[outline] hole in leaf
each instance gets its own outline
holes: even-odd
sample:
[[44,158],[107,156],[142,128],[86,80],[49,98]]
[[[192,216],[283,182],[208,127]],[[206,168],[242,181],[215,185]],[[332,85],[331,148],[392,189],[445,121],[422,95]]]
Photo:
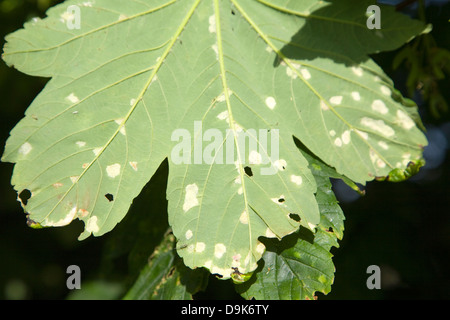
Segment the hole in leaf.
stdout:
[[290,213],[289,215],[289,219],[290,218],[295,221],[298,222],[300,222],[301,219],[299,215],[294,213]]
[[281,203],[285,202],[285,199],[284,198],[280,198],[279,197],[278,202]]
[[231,13],[233,15],[235,15],[235,12],[232,8]]
[[114,196],[112,194],[108,193],[106,194],[105,195],[105,196],[109,202],[112,202],[114,200]]
[[28,201],[31,197],[31,193],[30,190],[26,189],[24,189],[24,190],[20,192],[18,196],[23,205],[26,206]]
[[254,176],[253,175],[252,170],[249,166],[245,166],[247,167],[244,167],[244,170],[246,174],[250,177]]

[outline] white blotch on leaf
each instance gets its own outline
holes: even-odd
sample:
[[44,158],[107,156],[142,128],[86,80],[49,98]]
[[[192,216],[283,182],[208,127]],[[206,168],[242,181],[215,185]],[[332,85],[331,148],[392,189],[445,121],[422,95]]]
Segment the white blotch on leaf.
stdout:
[[209,32],[212,33],[216,33],[216,22],[215,15],[211,15],[209,18]]
[[383,168],[387,165],[386,164],[379,156],[374,149],[371,148],[369,153],[371,160],[373,164],[380,168]]
[[76,145],[81,148],[85,146],[86,146],[86,142],[82,141],[78,141],[77,143],[76,141]]
[[326,111],[329,110],[329,106],[327,105],[325,101],[321,100],[320,102],[320,106],[322,110]]
[[378,100],[374,100],[371,106],[372,110],[374,110],[374,111],[384,115],[385,114],[387,114],[389,110],[388,109],[383,101],[376,99]]
[[259,254],[263,254],[265,250],[265,248],[266,248],[264,244],[260,243],[256,246],[256,250]]
[[286,73],[290,78],[295,79],[298,77],[297,73],[292,68],[288,66],[286,69]]
[[124,119],[120,118],[122,119],[119,119],[115,120],[116,124],[117,124],[122,127],[120,127],[120,132],[122,135],[126,135],[126,133],[125,124],[122,125],[122,124],[124,121]]
[[128,163],[130,164],[131,168],[132,167],[134,171],[138,171],[137,164],[138,166],[138,163],[133,161]]
[[275,198],[271,198],[271,200],[275,203],[279,205],[284,205],[285,196],[283,195],[278,196],[280,197]]
[[391,91],[387,86],[383,85],[381,85],[380,88],[381,93],[384,95],[389,96],[391,95]]
[[267,228],[265,233],[265,237],[270,238],[275,238],[276,236],[272,231],[270,228]]
[[99,231],[98,220],[97,216],[93,216],[89,218],[86,224],[86,231],[90,232],[90,233],[94,232],[94,233]]
[[330,130],[329,133],[331,137],[334,137],[336,135],[336,131],[334,130]]
[[410,130],[413,126],[414,128],[415,124],[413,120],[404,112],[401,110],[397,110],[395,123],[399,124],[401,127],[407,130]]
[[360,67],[352,67],[351,69],[353,73],[359,77],[362,77],[363,75],[363,69]]
[[262,163],[262,158],[261,154],[254,150],[252,150],[249,155],[249,164],[254,164],[258,165]]
[[64,23],[68,22],[69,21],[73,21],[75,17],[75,15],[67,10],[68,11],[64,11],[60,16],[60,21]]
[[185,234],[185,238],[188,240],[190,240],[192,238],[193,234],[194,233],[190,230],[187,230]]
[[287,163],[284,159],[279,159],[274,162],[274,165],[278,170],[283,171],[286,169]]
[[103,148],[96,148],[92,150],[95,156],[98,156],[100,153],[102,149]]
[[226,247],[225,245],[221,243],[217,243],[215,246],[215,250],[214,253],[215,257],[220,259],[224,254],[226,251]]
[[218,46],[217,44],[213,44],[211,47],[215,53],[217,61],[219,59],[219,55]]
[[267,97],[265,101],[267,107],[272,110],[275,108],[276,104],[276,100],[272,97]]
[[46,226],[50,226],[59,227],[68,225],[74,218],[77,212],[77,208],[75,205],[69,212],[66,217],[61,219],[61,220],[55,222],[49,221],[48,220],[45,224]]
[[361,99],[360,93],[356,91],[353,91],[351,94],[353,99],[356,101],[360,101]]
[[195,251],[198,253],[200,253],[204,251],[205,249],[205,243],[203,242],[197,242],[195,246]]
[[336,138],[334,142],[335,146],[340,147],[342,146],[342,142],[341,138],[337,137],[339,138]]
[[32,149],[32,145],[28,142],[25,142],[25,143],[20,146],[22,147],[20,147],[18,152],[20,153],[18,154],[26,155],[30,153]]
[[122,14],[120,14],[118,18],[118,21],[122,21],[128,18],[126,15]]
[[309,71],[310,70],[308,70],[304,68],[303,68],[301,69],[300,70],[300,71],[304,79],[308,80],[311,79],[311,75]]
[[387,137],[392,137],[395,133],[395,131],[389,126],[385,124],[383,120],[376,120],[371,118],[365,117],[364,116],[361,120],[361,124],[365,126],[378,132]]
[[347,131],[344,131],[341,137],[342,138],[342,142],[345,144],[349,144],[351,140],[351,132],[349,130],[345,130]]
[[248,216],[247,210],[244,210],[241,215],[239,219],[239,221],[243,224],[248,224],[249,221]]
[[74,103],[74,104],[79,102],[80,101],[78,97],[73,93],[70,94],[70,95],[65,98],[72,103]]
[[359,136],[365,140],[368,140],[368,133],[366,132],[355,129],[355,131]]
[[220,113],[217,117],[219,120],[226,120],[228,123],[229,118],[229,114],[228,111],[224,111]]
[[117,163],[107,166],[106,169],[107,174],[110,178],[114,178],[117,177],[120,173],[121,169],[121,165]]
[[199,205],[199,202],[197,198],[198,192],[198,186],[194,183],[195,184],[190,184],[186,186],[185,191],[185,202],[184,200],[183,208],[184,212],[186,212],[192,208]]
[[379,146],[385,150],[388,150],[389,148],[387,144],[383,141],[379,141],[378,144]]
[[291,175],[290,178],[291,182],[296,183],[294,184],[301,185],[302,183],[302,178],[301,176]]
[[329,102],[335,105],[340,105],[342,103],[343,97],[341,96],[334,96],[332,97],[331,97],[329,101],[331,101]]

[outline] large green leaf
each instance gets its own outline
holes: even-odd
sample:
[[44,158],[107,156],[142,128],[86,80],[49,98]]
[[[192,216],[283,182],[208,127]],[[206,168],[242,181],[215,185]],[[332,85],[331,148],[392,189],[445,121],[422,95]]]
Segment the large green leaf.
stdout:
[[[32,197],[22,204],[33,226],[63,226],[77,218],[85,222],[85,230],[79,239],[108,232],[123,218],[132,202],[165,158],[169,158],[168,200],[169,222],[178,241],[178,252],[188,267],[205,267],[227,279],[237,272],[244,274],[254,271],[265,250],[264,244],[257,239],[262,236],[280,239],[295,232],[300,225],[313,231],[320,221],[319,209],[315,196],[317,187],[307,161],[296,148],[294,136],[323,161],[353,181],[363,183],[378,177],[386,177],[393,169],[404,170],[410,162],[420,159],[426,140],[399,99],[393,94],[392,82],[366,54],[395,48],[425,30],[425,26],[383,7],[383,30],[366,29],[366,10],[371,1],[311,1],[215,0],[77,1],[68,1],[49,10],[47,18],[26,23],[24,28],[8,36],[3,55],[4,60],[22,72],[51,79],[26,112],[26,117],[11,131],[2,160],[16,163],[12,183],[18,192],[29,190]],[[67,8],[77,4],[81,13],[81,29],[69,29],[66,23],[74,17]],[[178,156],[182,147],[192,149],[185,159]]]

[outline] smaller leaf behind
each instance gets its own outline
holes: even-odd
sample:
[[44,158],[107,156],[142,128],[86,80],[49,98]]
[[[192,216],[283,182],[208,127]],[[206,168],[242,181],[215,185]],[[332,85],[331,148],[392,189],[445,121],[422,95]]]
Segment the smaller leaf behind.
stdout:
[[321,220],[314,234],[306,228],[302,228],[297,232],[284,238],[280,241],[273,239],[266,239],[262,240],[267,249],[252,279],[242,284],[236,285],[236,291],[246,299],[285,300],[316,299],[315,292],[329,293],[333,282],[335,269],[330,251],[332,247],[339,247],[338,240],[342,239],[343,235],[345,218],[332,190],[330,178],[343,178],[332,169],[313,156],[303,151],[302,152],[310,165],[318,187],[316,196],[319,206]]
[[184,266],[181,260],[177,255],[174,248],[176,242],[174,236],[169,230],[159,246],[155,250],[149,259],[149,263],[143,267],[136,281],[123,298],[125,300],[150,300],[154,299],[169,300],[187,300],[192,299],[192,295],[205,288],[208,274],[205,269],[200,269],[192,270]]

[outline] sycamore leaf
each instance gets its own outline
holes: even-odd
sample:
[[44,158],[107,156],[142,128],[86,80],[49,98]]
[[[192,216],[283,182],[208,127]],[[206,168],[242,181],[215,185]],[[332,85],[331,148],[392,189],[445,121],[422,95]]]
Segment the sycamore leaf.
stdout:
[[[32,196],[22,203],[32,226],[63,226],[78,218],[86,224],[80,239],[109,232],[124,217],[133,201],[164,159],[169,158],[169,177],[167,189],[169,222],[178,241],[178,253],[189,268],[204,267],[226,279],[235,274],[248,274],[255,270],[266,248],[258,237],[281,238],[297,231],[300,225],[313,231],[321,220],[315,194],[317,186],[306,159],[296,148],[294,136],[325,163],[346,177],[360,183],[388,175],[393,169],[405,169],[411,161],[420,161],[426,139],[400,101],[392,96],[393,84],[367,54],[394,49],[425,30],[425,25],[383,8],[383,30],[369,30],[365,25],[368,1],[359,1],[205,0],[78,1],[72,0],[50,9],[47,18],[33,20],[6,38],[3,59],[23,73],[52,78],[27,110],[25,118],[11,131],[2,160],[15,163],[12,182],[19,195],[27,189]],[[79,29],[73,23],[79,17]]]

